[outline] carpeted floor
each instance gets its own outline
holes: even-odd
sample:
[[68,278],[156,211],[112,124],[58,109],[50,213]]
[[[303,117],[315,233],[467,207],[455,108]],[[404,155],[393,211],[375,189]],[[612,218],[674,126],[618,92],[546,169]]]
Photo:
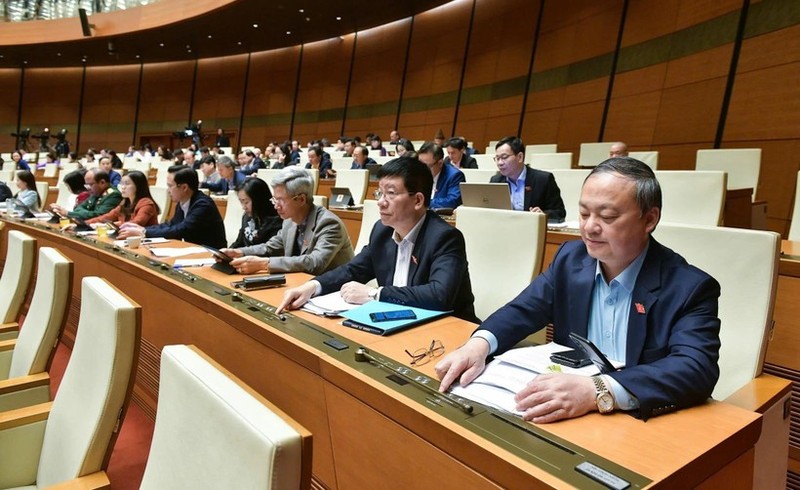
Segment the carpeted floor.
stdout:
[[[135,403],[131,403],[129,408],[111,457],[108,470],[109,479],[113,490],[134,490],[139,488],[143,475],[154,427],[154,423],[137,407]],[[63,344],[59,343],[51,370],[51,385],[52,393],[56,393],[68,361],[71,350]]]

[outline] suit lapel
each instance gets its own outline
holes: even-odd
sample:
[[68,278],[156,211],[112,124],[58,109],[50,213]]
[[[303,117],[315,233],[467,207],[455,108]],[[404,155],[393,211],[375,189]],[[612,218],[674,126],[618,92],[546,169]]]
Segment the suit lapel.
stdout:
[[570,330],[584,337],[588,337],[588,332],[589,314],[592,301],[592,294],[594,286],[596,267],[596,260],[589,256],[587,256],[580,265],[575,266],[573,273],[575,280],[574,284],[568,294],[568,301],[570,310],[574,313],[574,324],[567,326]]
[[305,254],[311,243],[318,216],[318,209],[315,205],[312,210],[307,219],[306,226],[304,232],[302,244],[301,249],[301,254]]
[[653,258],[657,251],[658,244],[651,238],[650,247],[632,292],[631,303],[631,309],[629,313],[628,330],[626,350],[626,366],[636,365],[641,356],[647,334],[648,317],[658,298],[653,292],[660,288],[661,278],[660,261]]

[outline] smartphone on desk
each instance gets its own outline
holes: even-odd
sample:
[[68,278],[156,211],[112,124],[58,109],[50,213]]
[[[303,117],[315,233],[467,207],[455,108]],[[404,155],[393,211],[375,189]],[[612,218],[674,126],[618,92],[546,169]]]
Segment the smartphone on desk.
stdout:
[[406,310],[400,310],[380,312],[376,312],[370,313],[370,319],[374,322],[394,321],[403,320],[410,320],[418,318],[413,310],[408,309]]
[[565,351],[555,352],[550,355],[550,360],[555,363],[573,368],[580,368],[592,364],[591,360],[583,351],[574,349]]

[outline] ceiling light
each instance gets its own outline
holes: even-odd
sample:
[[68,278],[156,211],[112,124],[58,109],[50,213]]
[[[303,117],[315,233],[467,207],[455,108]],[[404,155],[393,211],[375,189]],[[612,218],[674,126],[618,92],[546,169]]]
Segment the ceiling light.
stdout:
[[28,61],[27,60],[23,60],[23,64],[27,65],[28,63]]
[[135,56],[136,59],[140,59],[141,57],[141,55],[137,54]]
[[310,17],[305,17],[305,21],[308,22],[311,20]]
[[302,8],[297,11],[300,13],[304,13],[304,8],[303,10]]
[[257,28],[260,26],[256,23],[254,23],[253,26],[253,28]]
[[62,53],[61,52],[57,52],[57,56],[60,57],[62,56]]
[[337,21],[341,21],[342,19],[342,17],[338,16],[336,18]]
[[206,37],[208,37],[208,39],[212,39],[213,36],[210,34]]
[[241,46],[243,44],[241,43],[243,42],[239,41],[238,40],[237,45]]
[[289,35],[291,34],[291,31],[286,31],[286,34]]

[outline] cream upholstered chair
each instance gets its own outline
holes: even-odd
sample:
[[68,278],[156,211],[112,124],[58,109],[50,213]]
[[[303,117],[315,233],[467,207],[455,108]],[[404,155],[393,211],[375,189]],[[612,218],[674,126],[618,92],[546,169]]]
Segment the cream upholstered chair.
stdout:
[[12,161],[4,161],[2,164],[2,170],[5,172],[14,172],[17,170],[17,166],[16,162]]
[[43,177],[50,178],[55,177],[58,173],[59,164],[57,163],[49,163],[45,165],[45,166],[43,174]]
[[498,173],[496,168],[494,169],[461,169],[461,170],[465,177],[465,181],[469,183],[489,183],[491,178]]
[[42,181],[36,183],[36,188],[38,192],[41,199],[41,204],[39,208],[44,209],[48,198],[49,190],[49,186],[48,182]]
[[233,243],[236,239],[241,228],[244,211],[238,198],[238,194],[235,190],[230,190],[227,195],[227,202],[224,219],[223,220],[225,230],[226,240],[228,244]]
[[797,185],[795,191],[795,196],[792,217],[788,237],[789,240],[800,241],[800,172],[798,172],[797,181]]
[[628,156],[632,158],[636,159],[644,163],[654,170],[657,170],[659,153],[658,151],[630,151]]
[[230,488],[293,489],[310,488],[311,480],[312,437],[309,432],[273,405],[193,346],[174,345],[163,347],[161,361],[158,407],[151,448],[141,486],[143,490],[177,488],[208,489]]
[[576,221],[579,217],[579,202],[582,186],[584,181],[591,171],[588,169],[552,169],[547,171],[552,173],[559,188],[566,211],[566,220],[571,221]]
[[278,176],[281,173],[282,169],[259,169],[257,172],[257,177],[265,181],[268,185],[271,193],[272,191],[272,180]]
[[540,153],[532,154],[529,159],[527,152],[526,155],[526,160],[530,160],[530,163],[533,168],[546,170],[557,169],[570,169],[572,164],[572,152],[567,152],[565,153]]
[[7,235],[7,249],[5,263],[0,281],[0,322],[0,340],[6,340],[17,336],[20,311],[27,292],[34,266],[35,250],[35,239],[20,231],[10,230]]
[[365,200],[363,204],[364,205],[359,236],[357,243],[355,246],[354,253],[357,254],[361,251],[364,246],[368,244],[371,232],[376,222],[380,219],[377,201],[373,200]]
[[720,335],[722,343],[719,362],[721,374],[713,394],[715,399],[724,399],[761,373],[770,333],[773,323],[773,313],[778,273],[780,237],[777,233],[733,228],[686,225],[670,223],[660,223],[654,233],[655,239],[683,256],[687,261],[711,275],[720,283],[722,290],[719,302],[719,316],[722,322]]
[[141,309],[106,281],[97,277],[85,277],[82,282],[82,306],[74,347],[54,402],[3,412],[0,427],[0,488],[23,486],[42,488],[81,477],[97,479],[96,473],[105,469],[126,411],[132,387],[138,355]]
[[161,223],[167,219],[171,205],[171,200],[167,186],[151,186],[150,188],[151,196],[159,208],[158,222]]
[[320,177],[319,173],[319,169],[315,169],[311,168],[312,169],[306,169],[311,175],[312,176],[313,184],[313,190],[312,194],[316,193],[318,189]]
[[318,206],[326,208],[328,207],[328,197],[326,196],[318,195],[314,195],[313,198],[313,203]]
[[761,157],[761,148],[751,148],[749,149],[718,149],[698,150],[696,158],[696,170],[718,170],[728,172],[727,189],[753,188],[752,198],[754,199],[756,194],[759,180]]
[[598,165],[609,158],[609,151],[614,142],[600,142],[598,143],[581,143],[578,164],[579,167],[594,167]]
[[40,247],[39,254],[36,285],[31,304],[17,339],[0,341],[0,412],[50,401],[49,382],[48,374],[59,336],[66,322],[68,305],[71,298],[73,263],[54,248]]
[[362,204],[365,198],[369,181],[369,170],[355,169],[357,170],[338,170],[334,187],[345,187],[349,189],[353,199],[354,204],[358,205]]
[[[530,145],[525,145],[525,163],[530,165],[533,161],[532,156],[536,154],[554,154],[558,152],[557,148],[557,144],[534,144]],[[492,145],[492,154],[496,154],[496,149]]]
[[353,161],[352,157],[343,156],[341,157],[331,157],[332,169],[335,171],[348,170],[351,168]]
[[476,315],[482,320],[519,294],[541,270],[545,243],[546,215],[542,213],[534,213],[461,206],[456,211],[456,227],[463,233],[466,245],[466,252],[475,302]]
[[475,154],[471,156],[475,159],[479,169],[484,170],[492,170],[497,171],[497,166],[494,160],[494,154],[489,154],[483,155],[479,154]]
[[716,226],[722,223],[726,193],[726,173],[721,171],[654,171],[662,191],[662,208],[661,221],[689,224]]

